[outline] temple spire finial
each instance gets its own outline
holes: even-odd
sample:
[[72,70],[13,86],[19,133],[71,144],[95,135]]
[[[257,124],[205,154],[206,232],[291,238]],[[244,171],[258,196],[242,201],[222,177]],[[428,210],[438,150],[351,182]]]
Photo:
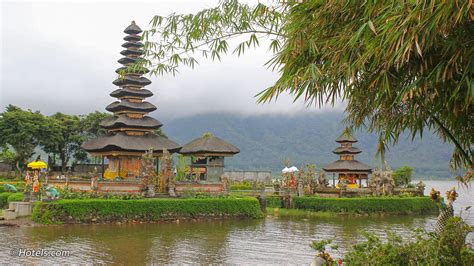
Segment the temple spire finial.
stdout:
[[142,31],[140,27],[136,24],[134,20],[132,20],[131,24],[123,31],[127,34],[131,34],[136,35],[141,33]]

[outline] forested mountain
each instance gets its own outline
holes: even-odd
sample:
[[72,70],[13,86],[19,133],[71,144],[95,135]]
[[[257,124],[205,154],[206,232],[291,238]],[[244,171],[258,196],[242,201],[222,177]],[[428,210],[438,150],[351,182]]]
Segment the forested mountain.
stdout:
[[[293,165],[299,167],[304,163],[315,163],[318,168],[337,159],[336,155],[331,152],[338,145],[334,140],[343,131],[344,126],[341,121],[343,117],[343,113],[332,113],[289,115],[278,115],[244,116],[218,113],[220,114],[205,114],[169,120],[162,120],[164,124],[163,131],[171,138],[182,144],[200,136],[206,132],[211,132],[215,135],[226,140],[240,148],[241,153],[225,161],[227,169],[244,170],[271,170],[276,173],[281,169],[284,159],[289,159]],[[449,161],[453,147],[451,145],[442,143],[436,136],[426,132],[421,140],[418,136],[413,142],[408,134],[404,135],[396,146],[390,148],[386,155],[386,161],[394,168],[405,165],[411,165],[415,171],[415,176],[426,177],[446,177],[453,176],[449,171]],[[363,131],[357,131],[354,136],[360,141],[355,145],[363,151],[356,158],[374,167],[380,165],[380,159],[376,157],[377,136]]]

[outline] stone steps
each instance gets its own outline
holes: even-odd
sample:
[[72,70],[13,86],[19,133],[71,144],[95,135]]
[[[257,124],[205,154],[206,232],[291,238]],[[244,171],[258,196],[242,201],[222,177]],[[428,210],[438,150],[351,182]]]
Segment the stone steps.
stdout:
[[30,216],[32,212],[33,206],[34,205],[30,202],[10,202],[9,204],[9,208],[3,212],[3,216],[5,220],[13,220],[19,217]]

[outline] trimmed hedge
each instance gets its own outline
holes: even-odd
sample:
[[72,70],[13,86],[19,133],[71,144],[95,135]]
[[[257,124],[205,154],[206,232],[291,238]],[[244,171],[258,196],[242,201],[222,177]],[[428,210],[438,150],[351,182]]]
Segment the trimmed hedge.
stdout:
[[16,193],[12,193],[8,198],[8,202],[14,202],[23,201],[24,197],[24,194],[22,192],[18,192]]
[[35,222],[42,223],[79,223],[132,221],[158,221],[182,218],[215,217],[226,217],[224,216],[259,218],[263,216],[257,199],[253,198],[210,198],[206,199],[160,199],[126,200],[90,199],[74,200],[61,200],[47,203],[43,202],[37,202],[34,207],[32,217]]
[[234,184],[230,185],[230,187],[231,192],[233,190],[253,190],[252,186],[249,184]]
[[390,213],[405,214],[418,213],[422,214],[429,213],[436,213],[438,210],[437,205],[427,197],[371,197],[349,198],[326,198],[316,197],[295,197],[293,202],[296,209],[300,209],[325,212],[348,213]]
[[19,192],[18,193],[6,192],[2,192],[4,193],[0,193],[0,209],[6,208],[8,207],[8,203],[14,201],[23,201],[24,196],[23,193]]
[[13,194],[15,193],[7,192],[2,192],[4,193],[0,193],[0,209],[6,208],[8,205],[8,197]]

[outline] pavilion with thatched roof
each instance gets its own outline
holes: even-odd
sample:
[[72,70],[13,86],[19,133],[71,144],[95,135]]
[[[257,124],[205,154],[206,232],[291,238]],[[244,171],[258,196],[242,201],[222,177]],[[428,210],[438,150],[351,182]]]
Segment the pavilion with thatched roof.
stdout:
[[209,133],[205,133],[202,137],[193,140],[182,147],[179,153],[191,157],[190,169],[190,173],[197,180],[213,182],[219,182],[221,177],[224,173],[224,157],[232,156],[240,152],[238,148],[231,144]]
[[[337,148],[332,152],[340,156],[339,160],[333,162],[323,167],[324,172],[333,173],[333,185],[336,186],[334,176],[336,173],[338,176],[338,180],[344,179],[348,183],[348,187],[353,188],[362,186],[362,179],[368,180],[368,176],[372,171],[371,167],[354,159],[355,155],[362,152],[358,148],[351,146],[358,141],[348,133],[344,131],[336,140],[341,146]],[[357,186],[357,180],[359,184]]]

